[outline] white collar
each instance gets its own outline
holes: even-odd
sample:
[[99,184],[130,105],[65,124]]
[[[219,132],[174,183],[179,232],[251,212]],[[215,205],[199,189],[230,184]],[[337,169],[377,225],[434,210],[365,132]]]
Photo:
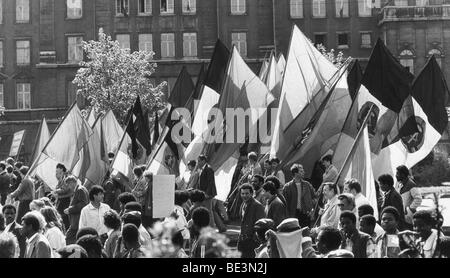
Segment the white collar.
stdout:
[[26,240],[27,244],[30,244],[37,236],[38,238],[39,233],[40,232],[36,232],[32,237]]

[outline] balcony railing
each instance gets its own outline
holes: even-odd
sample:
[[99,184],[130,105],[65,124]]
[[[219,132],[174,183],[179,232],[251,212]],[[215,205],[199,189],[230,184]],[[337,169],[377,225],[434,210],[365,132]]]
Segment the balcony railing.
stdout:
[[450,5],[436,5],[434,6],[387,6],[382,9],[379,15],[379,22],[380,24],[384,22],[395,21],[423,20],[431,20],[446,19],[450,19]]

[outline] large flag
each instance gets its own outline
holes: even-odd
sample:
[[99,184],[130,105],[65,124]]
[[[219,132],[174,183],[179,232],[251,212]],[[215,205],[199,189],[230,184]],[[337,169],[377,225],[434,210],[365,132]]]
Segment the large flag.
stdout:
[[35,160],[30,168],[29,175],[32,176],[38,175],[50,188],[55,189],[57,182],[54,172],[58,163],[63,163],[70,172],[72,171],[80,159],[80,152],[87,143],[93,132],[91,128],[83,117],[75,102],[67,113],[62,121],[55,131],[40,155],[37,160]]
[[224,80],[226,76],[226,72],[231,53],[223,43],[219,40],[217,40],[213,54],[205,78],[204,85],[207,86],[221,95]]
[[146,120],[143,112],[141,104],[140,97],[138,96],[133,107],[131,111],[131,117],[133,121],[135,138],[131,137],[132,143],[132,149],[133,159],[140,160],[138,161],[144,160],[145,162],[147,156],[150,155],[151,151],[150,133],[148,123],[148,119]]
[[191,95],[195,88],[192,79],[184,65],[181,70],[173,88],[170,94],[168,101],[172,106],[176,108],[181,107],[186,107]]
[[374,157],[375,172],[377,176],[383,174],[395,174],[396,167],[403,165],[411,168],[427,156],[438,142],[442,136],[448,125],[448,118],[445,106],[446,100],[449,94],[447,86],[441,70],[433,55],[429,60],[421,72],[414,81],[412,88],[412,108],[417,125],[418,131],[410,136],[403,137],[398,141],[381,151],[379,155]]
[[[224,88],[219,101],[218,108],[222,113],[225,118],[223,122],[218,124],[223,124],[219,130],[215,130],[215,135],[209,134],[215,138],[214,142],[224,142],[226,143],[210,144],[206,144],[205,152],[209,158],[209,162],[214,171],[220,168],[239,148],[241,144],[245,142],[246,137],[257,138],[258,123],[259,117],[257,108],[267,108],[270,103],[274,100],[267,87],[254,73],[243,60],[236,47],[234,47],[227,71],[227,76],[224,83]],[[248,125],[248,129],[238,131],[238,125],[243,123],[237,123],[236,116],[231,123],[226,121],[228,107],[230,109],[241,108],[245,111],[250,108],[251,115]],[[243,138],[237,138],[239,134],[243,134],[247,135]],[[233,131],[234,137],[229,136]],[[237,142],[242,139],[244,142]],[[246,120],[243,118],[244,124]]]
[[102,147],[102,157],[107,161],[106,157],[110,152],[115,153],[117,152],[122,136],[123,138],[124,131],[114,114],[110,109],[102,118],[101,121],[101,126],[100,124],[101,129],[99,132],[101,137]]
[[192,121],[196,112],[197,107],[195,105],[196,101],[200,101],[202,94],[202,87],[205,79],[206,73],[205,66],[203,63],[202,65],[199,72],[197,76],[197,79],[194,90],[193,90],[191,95],[186,105],[186,109],[187,107],[191,113],[191,121]]
[[342,70],[339,81],[331,91],[306,128],[298,137],[290,150],[285,162],[283,162],[283,166],[289,166],[295,163],[299,163],[303,165],[307,178],[311,175],[313,171],[315,163],[325,155],[333,151],[337,143],[348,113],[349,113],[352,104],[352,100],[350,94],[347,83],[347,75],[345,72],[347,68],[346,65]]
[[122,137],[119,145],[115,154],[114,160],[111,166],[111,176],[115,178],[118,182],[124,185],[128,184],[132,179],[132,170],[134,165],[133,158],[132,144],[133,140],[136,140],[133,117],[129,117],[127,125]]
[[33,153],[31,161],[35,161],[43,150],[50,138],[50,132],[45,117],[43,117],[40,124],[36,138],[36,141],[33,149]]
[[333,83],[338,79],[338,69],[320,53],[300,30],[294,25],[291,39],[285,71],[282,85],[280,101],[273,134],[270,155],[272,157],[278,157],[281,161],[285,158],[290,147],[297,137],[299,131],[304,130],[309,121],[313,116],[327,95]]
[[356,59],[351,63],[353,64],[349,67],[350,69],[347,78],[348,86],[350,94],[351,94],[352,100],[356,99],[359,89],[360,88],[363,75],[363,72],[360,65],[359,61]]

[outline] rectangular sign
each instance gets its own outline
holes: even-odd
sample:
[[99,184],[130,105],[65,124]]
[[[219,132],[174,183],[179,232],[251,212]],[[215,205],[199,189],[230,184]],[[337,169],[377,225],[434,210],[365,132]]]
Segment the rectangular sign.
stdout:
[[16,132],[14,135],[11,146],[9,155],[10,157],[14,157],[18,155],[23,139],[25,131],[26,130],[21,130],[23,131]]
[[155,175],[153,177],[152,200],[151,199],[152,206],[152,210],[153,218],[162,218],[170,216],[174,209],[175,180],[175,175]]

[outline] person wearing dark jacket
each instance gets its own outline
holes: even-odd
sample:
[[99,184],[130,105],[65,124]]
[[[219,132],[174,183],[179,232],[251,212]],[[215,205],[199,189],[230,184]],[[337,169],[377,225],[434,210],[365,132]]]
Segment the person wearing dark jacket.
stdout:
[[400,219],[400,223],[404,223],[404,214],[403,201],[401,195],[395,190],[394,185],[394,180],[392,176],[385,174],[387,175],[381,175],[378,179],[380,186],[381,190],[384,192],[384,196],[383,201],[381,207],[381,211],[382,211],[387,207],[392,207],[396,208],[399,213]]
[[5,163],[1,162],[0,163],[0,205],[4,206],[9,192],[10,182],[10,178],[6,171],[6,167]]
[[15,206],[11,205],[5,205],[2,209],[2,213],[4,214],[5,218],[6,225],[5,232],[8,232],[13,234],[17,238],[19,246],[20,252],[20,258],[23,258],[25,254],[26,248],[26,237],[21,233],[22,226],[15,221],[17,211]]
[[28,178],[25,179],[29,169],[27,166],[23,166],[20,169],[21,178],[22,178],[21,182],[18,188],[11,194],[11,198],[13,199],[17,198],[19,200],[19,204],[17,212],[17,221],[20,221],[25,214],[30,210],[29,206],[31,202],[34,198],[35,191],[33,182]]
[[275,228],[276,227],[286,218],[286,208],[280,199],[276,196],[277,191],[274,184],[272,182],[268,182],[263,185],[263,194],[264,198],[268,200],[266,206],[265,211],[267,218],[273,220]]
[[240,210],[241,225],[241,229],[238,241],[238,249],[242,254],[242,258],[254,258],[255,254],[254,250],[258,247],[258,242],[255,233],[254,226],[256,222],[260,219],[265,218],[264,207],[257,201],[253,197],[254,192],[253,187],[249,184],[243,184],[240,188],[240,193],[243,200]]
[[343,211],[340,216],[340,224],[342,228],[343,236],[341,247],[341,249],[345,249],[352,252],[355,258],[367,258],[372,257],[375,253],[376,247],[369,235],[359,231],[356,227],[356,216],[353,212],[349,211]]
[[80,215],[82,208],[89,204],[89,196],[88,198],[89,193],[85,187],[81,185],[77,185],[77,181],[74,176],[67,177],[65,182],[70,186],[75,188],[74,194],[71,200],[69,207],[64,210],[65,215],[68,215],[69,220],[70,224],[66,236],[66,245],[74,244],[76,241],[76,235],[78,230]]
[[204,155],[200,155],[198,159],[198,168],[200,172],[199,177],[199,182],[198,189],[202,191],[206,194],[205,206],[210,213],[210,226],[215,228],[214,216],[213,218],[212,202],[213,198],[217,196],[217,193],[215,181],[215,175],[213,170],[207,163],[207,159]]

